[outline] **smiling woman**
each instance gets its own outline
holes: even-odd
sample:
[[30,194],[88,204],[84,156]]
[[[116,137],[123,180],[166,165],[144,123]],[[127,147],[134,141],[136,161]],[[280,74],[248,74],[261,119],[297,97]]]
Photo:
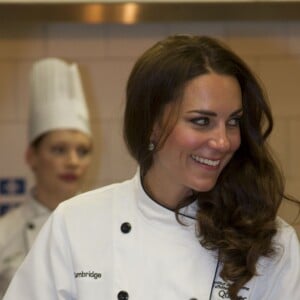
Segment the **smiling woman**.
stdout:
[[[268,150],[267,140],[273,125],[271,112],[262,89],[250,70],[242,60],[222,43],[209,37],[175,35],[158,42],[145,52],[137,61],[132,70],[127,83],[126,106],[124,120],[124,137],[130,152],[140,166],[132,179],[83,194],[60,204],[48,221],[27,258],[17,273],[4,299],[42,300],[66,299],[89,300],[99,299],[192,300],[230,299],[235,300],[281,299],[298,300],[300,292],[300,258],[299,243],[295,231],[277,216],[278,207],[285,196],[282,177]],[[102,274],[96,282],[89,274]]]
[[163,133],[164,123],[171,111],[172,104],[169,104],[164,113],[162,124],[155,123],[150,139],[155,146],[159,149],[153,157],[153,164],[144,177],[144,187],[150,196],[171,209],[176,208],[181,199],[185,198],[193,191],[208,191],[213,188],[220,174],[240,145],[240,136],[239,119],[241,118],[242,104],[241,90],[238,81],[233,77],[213,73],[205,75],[198,76],[190,81],[185,87],[176,122],[168,137],[162,145],[158,144]]

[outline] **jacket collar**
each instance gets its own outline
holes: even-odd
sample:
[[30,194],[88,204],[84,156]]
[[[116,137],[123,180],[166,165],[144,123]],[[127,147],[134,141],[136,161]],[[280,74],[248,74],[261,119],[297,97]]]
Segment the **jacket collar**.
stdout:
[[[133,179],[134,181],[137,203],[139,209],[145,217],[149,220],[156,221],[167,224],[172,225],[177,225],[181,226],[176,219],[176,215],[174,211],[160,204],[149,196],[145,191],[142,184],[141,179],[140,169],[138,169]],[[195,224],[195,220],[197,211],[197,204],[195,200],[194,202],[187,206],[180,209],[179,214],[179,220],[183,222],[184,224],[189,225]]]

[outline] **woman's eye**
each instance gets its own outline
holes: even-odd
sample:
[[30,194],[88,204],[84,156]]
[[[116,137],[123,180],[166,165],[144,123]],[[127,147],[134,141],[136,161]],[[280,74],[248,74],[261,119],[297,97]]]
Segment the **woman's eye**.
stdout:
[[77,153],[79,157],[83,157],[89,155],[91,151],[90,150],[89,148],[81,147],[83,148],[78,148],[77,151]]
[[241,117],[235,117],[233,118],[228,121],[228,125],[232,127],[235,127],[239,126]]
[[191,122],[196,125],[203,126],[205,126],[209,124],[209,118],[205,117],[198,117],[193,119],[192,118]]

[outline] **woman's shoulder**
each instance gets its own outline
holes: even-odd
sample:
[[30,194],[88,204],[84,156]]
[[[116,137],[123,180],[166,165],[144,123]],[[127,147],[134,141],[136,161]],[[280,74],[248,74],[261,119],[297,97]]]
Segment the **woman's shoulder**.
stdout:
[[300,258],[300,246],[298,237],[296,232],[294,228],[284,220],[282,218],[278,217],[277,217],[276,221],[277,225],[277,232],[274,237],[273,240],[274,249],[275,249],[277,258],[281,260],[290,255],[294,256],[294,255]]
[[271,259],[272,263],[278,266],[282,265],[290,264],[290,260],[295,260],[293,261],[299,263],[300,259],[300,246],[298,237],[294,228],[280,217],[277,217],[276,221],[277,225],[277,232],[273,239],[273,247],[275,251],[275,255],[273,255]]
[[276,218],[277,228],[277,233],[274,238],[274,241],[280,243],[286,243],[292,239],[294,239],[298,241],[299,244],[299,242],[296,231],[295,230],[293,227],[280,217],[278,217]]
[[0,218],[0,245],[1,245],[3,241],[8,242],[8,240],[12,239],[16,236],[19,236],[24,230],[25,225],[26,226],[27,222],[30,218],[31,217],[29,208],[28,207],[28,201],[26,200],[27,201],[23,203],[19,206],[10,210],[8,213],[1,217]]
[[57,207],[56,212],[65,214],[69,212],[78,212],[82,211],[86,212],[91,211],[101,211],[114,205],[116,201],[123,201],[127,198],[132,198],[133,190],[134,190],[133,183],[133,179],[130,179],[119,183],[115,183],[105,186],[86,192],[80,194],[63,202]]
[[259,262],[258,266],[259,272],[257,273],[263,273],[268,269],[272,268],[276,265],[278,266],[286,263],[286,261],[293,257],[299,260],[300,258],[300,252],[299,241],[296,233],[293,227],[286,222],[282,218],[278,217],[276,219],[277,227],[277,231],[273,238],[273,248],[275,252],[271,257],[262,257]]
[[[299,291],[299,284],[298,284],[300,272],[299,264],[300,262],[300,250],[298,237],[293,227],[278,216],[276,220],[277,226],[277,232],[273,239],[273,246],[275,253],[270,257],[264,257],[260,259],[257,268],[257,273],[260,275],[255,277],[255,286],[256,284],[254,299],[298,299]],[[281,289],[283,285],[286,289]]]
[[0,248],[5,247],[10,240],[13,239],[16,235],[20,235],[24,228],[26,221],[26,220],[23,215],[23,213],[24,209],[22,205],[20,207],[14,208],[10,211],[0,218]]
[[86,239],[89,245],[90,234],[94,231],[96,226],[100,232],[100,230],[109,231],[113,228],[115,214],[120,211],[124,214],[131,210],[133,201],[131,201],[134,193],[134,185],[132,179],[120,183],[116,183],[83,193],[63,202],[54,210],[43,229],[45,236],[52,234],[56,236],[60,239],[60,235],[66,236],[75,243]]

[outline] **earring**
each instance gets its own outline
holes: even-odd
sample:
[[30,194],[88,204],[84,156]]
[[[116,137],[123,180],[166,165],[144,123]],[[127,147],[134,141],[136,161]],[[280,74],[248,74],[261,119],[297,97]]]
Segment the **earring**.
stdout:
[[148,146],[148,150],[151,152],[154,150],[155,146],[156,145],[152,142],[150,142]]

